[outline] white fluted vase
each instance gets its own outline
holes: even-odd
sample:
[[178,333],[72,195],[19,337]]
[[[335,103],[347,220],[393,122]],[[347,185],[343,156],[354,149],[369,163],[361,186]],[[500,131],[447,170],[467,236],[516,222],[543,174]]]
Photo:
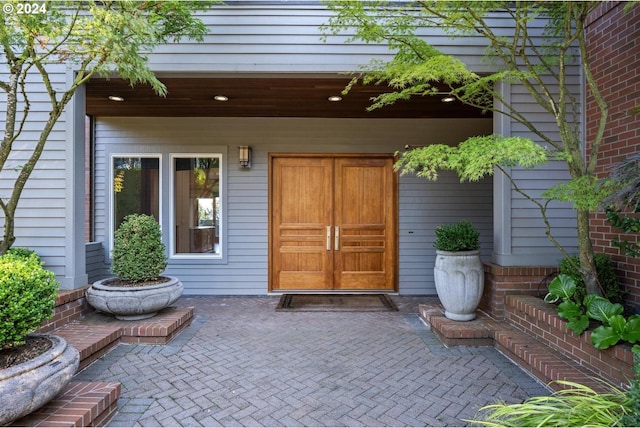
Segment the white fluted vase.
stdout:
[[435,285],[439,299],[445,310],[445,316],[450,319],[458,321],[469,321],[476,318],[476,311],[482,296],[484,285],[484,269],[479,254],[479,250],[455,252],[437,250],[434,272]]

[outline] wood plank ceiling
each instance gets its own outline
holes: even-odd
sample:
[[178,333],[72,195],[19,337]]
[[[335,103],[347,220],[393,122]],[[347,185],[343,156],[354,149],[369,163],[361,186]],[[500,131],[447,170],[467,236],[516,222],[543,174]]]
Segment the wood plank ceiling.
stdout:
[[[86,86],[86,113],[93,116],[149,116],[172,117],[326,117],[349,118],[490,118],[491,114],[483,114],[477,109],[465,106],[458,102],[442,103],[442,96],[415,97],[408,101],[400,101],[392,105],[370,112],[365,111],[371,98],[390,89],[379,86],[356,86],[338,102],[327,101],[329,96],[340,95],[350,78],[337,77],[251,77],[181,78],[160,78],[169,90],[166,97],[158,97],[148,85],[138,85],[131,87],[129,83],[121,79],[91,79]],[[223,102],[214,100],[215,95],[225,95],[229,101]],[[118,102],[110,100],[108,96],[121,96],[125,101]]]

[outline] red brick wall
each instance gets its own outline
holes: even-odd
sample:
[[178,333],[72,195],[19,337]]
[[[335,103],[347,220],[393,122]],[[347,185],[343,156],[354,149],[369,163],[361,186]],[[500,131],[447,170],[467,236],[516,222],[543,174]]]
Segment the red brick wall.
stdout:
[[[609,117],[601,149],[601,156],[597,173],[599,177],[606,177],[613,166],[640,149],[640,115],[629,114],[632,108],[640,106],[640,5],[636,5],[627,13],[622,12],[626,2],[606,2],[600,6],[591,17],[586,30],[589,51],[592,69],[609,109]],[[591,236],[596,251],[609,254],[616,264],[618,277],[628,293],[627,303],[640,308],[640,259],[627,257],[611,246],[612,239],[617,236],[635,241],[639,237],[631,235],[620,235],[620,231],[610,227],[603,212],[592,215],[591,228]],[[586,133],[588,143],[592,142],[596,134],[597,119],[599,115],[591,93],[587,90],[587,110]]]
[[[618,387],[625,387],[634,376],[633,369],[633,357],[630,346],[622,343],[604,350],[598,349],[591,344],[591,333],[588,331],[579,336],[574,335],[567,327],[567,321],[559,317],[555,306],[538,299],[533,300],[522,296],[509,296],[506,303],[507,309],[507,317],[512,326],[531,335],[551,348],[577,362],[581,366],[597,374],[601,378]],[[548,372],[548,378],[553,378],[552,374]]]
[[53,317],[42,322],[41,327],[35,332],[40,333],[48,333],[72,321],[83,317],[94,311],[86,302],[85,295],[86,288],[73,290],[60,290],[56,299],[54,313]]
[[484,263],[485,274],[485,278],[483,295],[479,307],[494,318],[502,321],[505,317],[505,306],[508,295],[529,295],[539,297],[544,297],[548,289],[548,283],[557,271],[558,267],[554,266],[546,267],[542,266],[538,267],[533,266],[529,267],[504,267],[489,263]]

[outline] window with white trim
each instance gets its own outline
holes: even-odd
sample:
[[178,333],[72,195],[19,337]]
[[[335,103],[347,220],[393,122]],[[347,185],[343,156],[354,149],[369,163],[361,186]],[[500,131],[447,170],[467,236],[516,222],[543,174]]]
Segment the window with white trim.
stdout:
[[160,155],[131,155],[112,155],[111,169],[112,185],[112,210],[113,232],[117,229],[127,215],[132,214],[143,214],[152,215],[160,223],[160,197],[161,193],[160,180]]
[[218,154],[176,154],[171,156],[172,182],[172,221],[171,252],[172,256],[220,258],[222,253],[221,230],[222,197],[221,192],[221,165],[222,157]]

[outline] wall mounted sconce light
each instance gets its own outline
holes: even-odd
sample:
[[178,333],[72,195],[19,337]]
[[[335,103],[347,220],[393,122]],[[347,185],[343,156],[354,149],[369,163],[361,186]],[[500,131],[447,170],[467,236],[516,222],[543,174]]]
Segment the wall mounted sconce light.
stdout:
[[252,149],[248,146],[239,146],[239,161],[240,167],[245,168],[250,168],[251,166]]

